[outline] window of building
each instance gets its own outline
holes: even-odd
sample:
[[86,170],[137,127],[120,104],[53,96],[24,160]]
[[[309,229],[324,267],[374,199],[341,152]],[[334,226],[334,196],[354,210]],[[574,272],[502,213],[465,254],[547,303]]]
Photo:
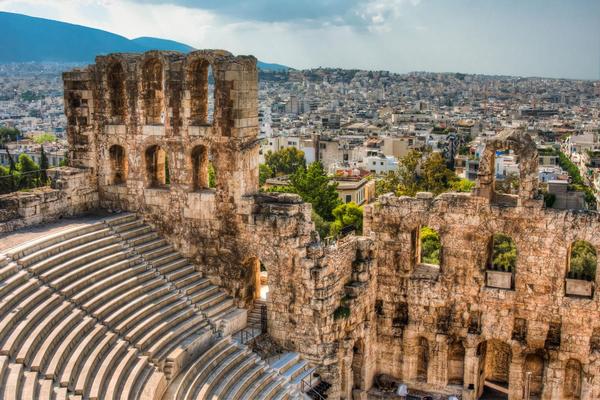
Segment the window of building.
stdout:
[[164,102],[163,79],[163,69],[160,60],[153,58],[145,62],[143,69],[143,91],[145,111],[146,120],[146,124],[153,125],[164,123]]
[[569,261],[568,278],[573,279],[577,279],[589,281],[593,281],[595,279],[597,264],[597,257],[596,248],[588,242],[582,240],[578,240],[572,243],[569,255]]
[[499,233],[500,234],[494,234],[491,241],[491,249],[488,265],[488,269],[507,272],[514,272],[516,268],[517,256],[517,249],[511,237],[507,235]]
[[[122,119],[125,115],[125,76],[121,62],[114,62],[108,69],[108,74],[107,78],[108,80],[109,94],[110,114],[113,118]],[[87,100],[84,101],[87,105]]]
[[148,186],[152,188],[162,188],[168,186],[170,183],[168,164],[168,158],[166,153],[159,145],[155,145],[148,148],[145,153],[147,177]]
[[119,145],[114,145],[110,147],[109,152],[111,171],[111,183],[115,185],[120,185],[125,183],[127,178],[127,160],[124,148]]
[[352,201],[352,196],[350,195],[346,195],[345,198],[345,202],[348,203]]
[[206,146],[201,145],[194,147],[191,154],[192,160],[192,182],[193,190],[196,191],[205,189],[209,188],[209,167],[208,150]]
[[190,94],[190,113],[191,123],[197,125],[203,125],[212,124],[214,114],[215,92],[215,87],[213,71],[212,67],[208,61],[204,60],[197,60],[191,64],[188,74],[188,78]]
[[419,255],[418,263],[439,266],[441,259],[441,252],[442,248],[441,243],[441,239],[439,233],[430,227],[424,226],[419,229],[419,248],[418,257]]

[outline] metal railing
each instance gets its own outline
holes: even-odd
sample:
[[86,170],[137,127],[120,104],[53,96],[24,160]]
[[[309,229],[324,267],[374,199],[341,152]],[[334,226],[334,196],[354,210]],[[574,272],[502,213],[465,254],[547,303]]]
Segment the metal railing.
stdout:
[[[308,382],[306,377],[301,379],[301,391],[304,393],[315,395],[318,400],[326,400],[326,398],[321,395],[313,386],[312,381],[313,376],[313,372],[311,372],[308,377],[309,378]],[[303,370],[303,371],[306,370],[306,366]],[[308,389],[306,389],[306,386],[308,386]]]

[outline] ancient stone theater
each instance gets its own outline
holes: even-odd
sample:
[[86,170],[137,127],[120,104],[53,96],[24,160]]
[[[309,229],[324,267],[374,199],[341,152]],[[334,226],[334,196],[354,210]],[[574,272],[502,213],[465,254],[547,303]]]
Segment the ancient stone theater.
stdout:
[[[255,58],[216,51],[100,55],[93,66],[64,73],[65,112],[68,119],[69,166],[50,170],[51,187],[0,196],[0,399],[369,399],[392,398],[400,383],[416,396],[422,393],[441,399],[600,399],[600,298],[595,289],[598,278],[584,279],[571,272],[571,247],[581,240],[600,250],[600,218],[595,212],[546,209],[538,191],[536,145],[526,133],[508,129],[488,142],[480,164],[479,177],[474,193],[417,194],[414,198],[386,194],[364,209],[364,235],[348,235],[334,242],[321,240],[311,220],[311,207],[295,195],[258,192],[258,78]],[[495,193],[495,150],[510,148],[521,157],[519,195]],[[509,269],[494,268],[491,255],[494,238],[501,234],[516,246],[516,263]],[[441,245],[436,263],[422,256],[421,231],[425,226],[438,233]]]

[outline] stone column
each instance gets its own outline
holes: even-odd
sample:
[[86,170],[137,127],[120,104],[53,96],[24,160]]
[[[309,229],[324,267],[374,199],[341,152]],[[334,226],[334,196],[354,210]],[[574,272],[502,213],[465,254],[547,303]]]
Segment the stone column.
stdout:
[[510,365],[509,378],[509,400],[519,400],[523,399],[524,382],[523,369],[524,359],[522,355],[514,355],[513,353],[513,357]]
[[475,400],[478,391],[479,367],[479,358],[477,355],[477,345],[474,343],[466,342],[465,345],[464,374],[463,400]]

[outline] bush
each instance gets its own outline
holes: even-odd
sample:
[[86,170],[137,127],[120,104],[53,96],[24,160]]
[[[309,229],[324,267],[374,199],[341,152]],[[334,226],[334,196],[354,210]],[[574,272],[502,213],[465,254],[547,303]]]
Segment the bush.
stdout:
[[441,242],[439,234],[434,230],[430,228],[425,226],[420,229],[421,253],[421,262],[426,264],[439,265],[440,263]]

